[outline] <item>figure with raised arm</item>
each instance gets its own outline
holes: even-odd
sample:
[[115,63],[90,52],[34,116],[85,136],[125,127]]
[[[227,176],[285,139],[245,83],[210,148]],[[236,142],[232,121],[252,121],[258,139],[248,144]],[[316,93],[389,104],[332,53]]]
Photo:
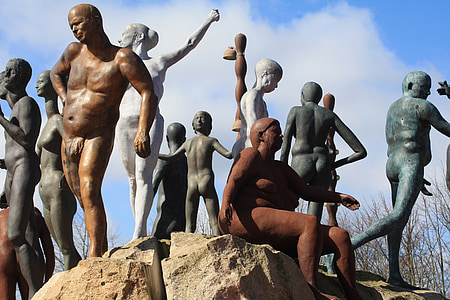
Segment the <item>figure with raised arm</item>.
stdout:
[[36,293],[43,283],[45,267],[43,254],[39,243],[39,239],[34,212],[33,195],[40,176],[39,159],[35,152],[35,148],[41,125],[41,115],[38,105],[35,100],[27,95],[26,88],[32,74],[31,65],[26,61],[19,58],[13,58],[7,63],[5,72],[0,76],[0,95],[2,99],[6,99],[12,110],[8,120],[0,109],[0,125],[5,129],[5,164],[7,171],[4,190],[5,196],[9,206],[7,233],[9,239],[16,253],[19,263],[21,272],[29,288],[29,300]]
[[85,221],[90,240],[89,257],[100,257],[107,249],[107,234],[106,215],[101,192],[101,186],[114,143],[115,127],[119,118],[119,108],[122,98],[130,83],[141,95],[140,114],[133,144],[137,154],[144,158],[149,156],[151,152],[149,132],[157,110],[157,98],[154,92],[152,80],[146,67],[140,58],[131,50],[112,45],[103,29],[102,18],[98,9],[90,4],[80,4],[71,9],[68,18],[70,28],[80,43],[70,43],[51,71],[51,78],[53,86],[63,103],[63,123],[62,156],[64,173],[69,186],[78,199],[84,211]]
[[210,114],[205,111],[200,111],[195,114],[192,124],[196,136],[186,141],[178,150],[171,154],[159,154],[159,158],[164,160],[173,161],[177,159],[186,153],[187,157],[188,173],[188,185],[186,199],[186,227],[185,232],[191,233],[195,232],[200,195],[204,200],[208,214],[210,227],[213,235],[220,235],[219,228],[217,222],[219,207],[218,197],[214,185],[214,174],[212,168],[212,156],[214,151],[229,159],[233,158],[231,152],[224,148],[217,139],[209,136],[212,129],[212,118]]
[[[130,187],[130,202],[135,221],[135,227],[133,235],[133,240],[147,235],[147,219],[150,212],[154,196],[153,192],[152,179],[163,137],[164,125],[164,119],[157,108],[155,119],[150,131],[151,149],[151,155],[145,159],[137,156],[132,146],[132,141],[138,125],[140,97],[134,88],[129,86],[124,95],[120,108],[120,117],[117,127],[117,139],[120,151],[120,156],[127,173]],[[153,58],[148,55],[148,51],[155,47],[158,42],[158,34],[143,24],[131,24],[126,27],[119,42],[121,46],[132,50],[142,59],[152,78],[154,86],[155,94],[159,102],[163,96],[166,73],[169,68],[183,58],[199,44],[212,23],[219,20],[219,10],[213,9],[205,20],[197,30],[189,36],[185,43],[173,51]]]
[[340,299],[320,292],[317,281],[317,277],[320,255],[330,253],[336,253],[335,260],[338,278],[348,299],[361,299],[356,290],[355,257],[347,231],[338,227],[331,227],[319,224],[317,217],[293,211],[298,205],[299,196],[309,201],[341,203],[352,211],[359,207],[358,201],[351,196],[328,191],[317,187],[307,185],[290,166],[274,159],[275,153],[281,148],[283,135],[278,121],[270,118],[263,118],[256,121],[251,128],[250,137],[252,146],[243,150],[232,166],[224,191],[222,205],[219,215],[219,225],[222,233],[236,235],[252,243],[263,244],[268,243],[276,249],[298,259],[300,268],[313,291],[317,299]]
[[417,71],[407,74],[402,83],[403,96],[393,103],[388,110],[386,122],[386,138],[388,146],[386,169],[386,174],[391,186],[393,210],[388,216],[377,221],[364,231],[352,238],[352,244],[355,249],[376,238],[388,234],[389,264],[389,284],[410,288],[414,288],[403,280],[400,272],[399,259],[399,254],[403,230],[408,221],[412,209],[424,183],[424,167],[431,161],[430,130],[432,126],[446,136],[450,136],[450,125],[441,115],[438,110],[427,98],[430,94],[431,80],[429,75],[421,71]]
[[62,167],[61,152],[61,145],[63,133],[63,118],[59,113],[57,101],[57,95],[52,86],[50,79],[50,70],[45,70],[38,77],[36,87],[38,96],[45,98],[45,107],[48,120],[43,129],[38,140],[37,147],[37,153],[40,158],[42,175],[39,185],[39,192],[43,205],[45,221],[61,252],[64,258],[64,270],[70,269],[76,265],[81,258],[75,247],[73,239],[72,221],[77,209],[76,199],[67,184]]
[[[302,106],[294,106],[290,111],[287,118],[285,132],[285,138],[282,147],[280,159],[287,164],[292,138],[295,137],[295,143],[292,149],[292,157],[291,166],[307,184],[328,190],[331,180],[331,170],[366,157],[367,153],[364,147],[355,135],[341,120],[335,113],[328,109],[320,106],[318,104],[322,97],[322,89],[319,84],[312,82],[307,82],[303,87],[301,91],[301,100]],[[354,152],[350,156],[340,159],[332,164],[330,159],[329,152],[326,142],[330,128],[333,128],[344,140]],[[323,207],[323,203],[308,202],[308,213],[317,217],[321,220]]]
[[275,60],[265,58],[261,60],[256,64],[255,69],[256,82],[253,88],[245,93],[240,100],[240,113],[241,127],[239,136],[240,136],[233,146],[232,151],[233,157],[236,159],[238,155],[244,148],[251,147],[250,136],[250,128],[257,119],[268,117],[268,112],[266,104],[263,98],[264,94],[272,92],[277,88],[278,84],[282,77],[282,68]]
[[[152,231],[152,235],[159,239],[170,239],[171,232],[184,231],[186,223],[185,210],[187,187],[187,175],[188,169],[186,156],[183,155],[175,161],[170,161],[158,160],[155,169],[153,178],[153,182],[154,195],[158,190],[157,214]],[[180,123],[172,123],[167,128],[166,138],[169,148],[171,154],[175,153],[182,145],[186,140],[186,128]]]

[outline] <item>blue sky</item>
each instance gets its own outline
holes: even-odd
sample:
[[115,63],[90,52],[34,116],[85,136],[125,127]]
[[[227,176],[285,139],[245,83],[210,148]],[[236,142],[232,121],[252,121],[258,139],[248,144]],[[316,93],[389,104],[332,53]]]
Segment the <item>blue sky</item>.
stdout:
[[[246,55],[248,64],[247,85],[251,86],[254,81],[253,69],[256,62],[265,57],[278,61],[283,68],[284,72],[279,88],[265,97],[270,115],[280,120],[283,127],[290,107],[299,104],[299,91],[306,81],[317,81],[326,93],[333,93],[336,98],[335,111],[360,139],[368,151],[368,158],[337,170],[341,177],[337,190],[356,196],[362,203],[382,192],[389,199],[389,185],[385,177],[386,147],[384,136],[385,115],[390,104],[401,96],[401,81],[409,71],[422,70],[431,75],[433,82],[432,94],[429,98],[447,119],[450,111],[450,103],[447,98],[437,95],[438,82],[450,78],[450,42],[446,32],[450,26],[444,1],[422,2],[414,5],[405,1],[276,1],[236,0],[220,1],[204,0],[182,1],[91,1],[103,14],[105,31],[115,45],[125,27],[130,23],[143,23],[156,30],[161,38],[158,46],[149,52],[152,57],[176,49],[203,21],[211,9],[219,8],[221,20],[213,24],[198,47],[184,59],[169,69],[165,84],[165,92],[160,105],[166,126],[177,120],[186,126],[188,139],[194,135],[190,125],[196,111],[208,110],[213,118],[213,130],[211,134],[230,150],[236,137],[230,129],[235,113],[234,91],[235,85],[234,64],[221,58],[225,48],[234,45],[234,36],[241,32],[248,36]],[[21,57],[27,59],[33,67],[33,76],[27,90],[39,103],[44,116],[43,100],[38,97],[34,88],[38,73],[51,68],[69,43],[75,40],[67,24],[67,12],[79,2],[48,0],[2,1],[0,15],[0,69],[4,67],[11,57]],[[131,238],[134,222],[129,203],[127,180],[116,147],[105,177],[103,193],[109,224],[116,229],[124,240]],[[448,138],[432,130],[433,161],[426,169],[426,177],[441,173]],[[213,165],[216,175],[216,187],[220,199],[231,162],[216,154]],[[336,137],[341,156],[348,155],[351,150]],[[155,213],[154,208],[148,223],[150,232]],[[8,116],[7,102],[1,102],[2,108]],[[0,158],[4,153],[2,136],[0,142]],[[41,206],[39,197],[36,192],[36,205]],[[160,152],[168,152],[164,142]]]

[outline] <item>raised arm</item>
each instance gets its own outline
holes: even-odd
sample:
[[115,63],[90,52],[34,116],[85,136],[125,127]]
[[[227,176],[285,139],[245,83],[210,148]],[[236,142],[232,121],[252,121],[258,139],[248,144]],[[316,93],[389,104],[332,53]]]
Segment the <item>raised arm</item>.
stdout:
[[27,149],[34,147],[39,133],[41,122],[41,117],[39,109],[37,105],[32,98],[26,96],[26,98],[22,99],[14,105],[21,106],[16,110],[20,112],[16,117],[18,120],[18,124],[11,122],[4,117],[3,113],[0,108],[0,124],[4,127],[6,132],[18,143],[23,147]]
[[332,164],[332,169],[335,169],[346,164],[351,163],[364,158],[367,156],[367,151],[359,140],[356,136],[340,119],[335,113],[334,116],[334,128],[336,131],[344,140],[354,152],[353,154],[347,157],[341,159],[337,161]]
[[227,158],[230,159],[232,158],[232,151],[229,151],[222,145],[220,143],[217,139],[214,139],[213,144],[212,144],[214,148],[218,153]]
[[151,153],[149,132],[157,110],[158,100],[154,92],[153,83],[149,73],[143,62],[135,53],[128,49],[122,48],[120,51],[120,68],[122,73],[141,96],[142,98],[140,110],[139,121],[138,127],[134,143],[135,150],[138,155],[143,158],[148,157]]
[[284,137],[283,140],[281,151],[280,160],[288,164],[288,161],[291,144],[292,138],[296,133],[296,118],[295,107],[292,107],[290,111],[287,118]]
[[186,42],[177,49],[173,51],[158,57],[163,64],[165,69],[171,66],[183,58],[199,44],[202,39],[212,23],[219,21],[220,17],[218,9],[213,9],[205,20],[197,30],[189,36]]

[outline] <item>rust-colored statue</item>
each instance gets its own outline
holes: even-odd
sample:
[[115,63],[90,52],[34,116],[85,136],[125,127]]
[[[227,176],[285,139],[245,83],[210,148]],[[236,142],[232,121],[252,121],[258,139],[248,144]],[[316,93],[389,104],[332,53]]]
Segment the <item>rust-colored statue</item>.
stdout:
[[[9,207],[0,211],[0,295],[0,299],[15,299],[16,291],[16,284],[18,284],[19,289],[22,299],[28,299],[29,287],[21,273],[19,265],[17,260],[16,253],[7,236],[7,223],[9,212]],[[34,211],[40,241],[45,257],[45,282],[47,282],[53,274],[55,263],[54,249],[50,234],[43,217],[39,210],[36,207]]]
[[298,258],[300,267],[307,281],[318,298],[339,299],[333,296],[327,295],[319,291],[317,283],[317,275],[319,259],[322,254],[335,253],[335,261],[338,276],[348,299],[361,299],[356,290],[354,254],[348,233],[339,227],[331,227],[319,224],[317,217],[300,213],[293,211],[298,205],[299,197],[312,201],[341,203],[352,211],[359,207],[358,201],[348,195],[331,192],[315,187],[306,185],[294,170],[286,164],[274,159],[274,155],[280,148],[282,144],[282,134],[279,121],[269,118],[263,118],[256,121],[251,128],[250,135],[252,146],[243,150],[237,158],[230,172],[227,184],[224,190],[222,206],[219,215],[219,226],[222,233],[229,233],[243,238],[252,243],[267,243],[279,250]]
[[63,102],[63,120],[64,132],[62,144],[62,156],[64,172],[69,186],[77,197],[84,211],[86,226],[90,239],[89,257],[100,257],[107,249],[106,232],[107,234],[106,217],[101,192],[102,180],[113,148],[115,127],[119,117],[119,104],[130,82],[142,97],[139,122],[134,144],[136,152],[141,158],[151,155],[149,131],[155,116],[157,105],[157,99],[154,94],[152,81],[148,71],[140,58],[131,50],[112,45],[103,29],[101,15],[97,8],[88,4],[80,4],[70,10],[68,18],[71,30],[80,43],[71,43],[66,49],[51,71],[51,77],[53,86]]

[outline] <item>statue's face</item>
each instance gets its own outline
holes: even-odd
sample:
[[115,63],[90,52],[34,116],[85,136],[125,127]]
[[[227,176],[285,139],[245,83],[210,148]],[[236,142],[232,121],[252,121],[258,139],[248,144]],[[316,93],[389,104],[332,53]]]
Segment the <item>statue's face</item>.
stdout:
[[280,77],[273,73],[267,73],[263,75],[263,81],[264,91],[267,93],[269,93],[273,91],[278,87],[278,83],[281,79]]
[[5,88],[9,88],[14,87],[14,83],[18,75],[16,69],[14,68],[12,63],[8,62],[4,72],[3,84]]
[[201,132],[207,135],[208,135],[211,127],[211,123],[209,120],[208,116],[203,112],[199,112],[194,116],[193,123],[193,127],[195,131]]
[[37,95],[41,97],[44,97],[47,93],[51,87],[51,84],[49,76],[46,74],[42,73],[38,76],[36,85]]
[[411,96],[418,98],[425,99],[430,95],[431,83],[431,81],[428,76],[423,76],[421,77],[416,79],[412,86],[411,92]]
[[264,141],[269,147],[271,149],[275,152],[277,151],[281,148],[282,144],[282,137],[283,139],[282,131],[279,125],[277,124],[272,124],[263,134],[263,139]]
[[1,99],[5,99],[6,98],[7,90],[5,86],[5,82],[4,79],[5,75],[5,71],[4,71],[0,73],[0,97]]
[[74,7],[69,13],[69,25],[76,39],[85,44],[89,39],[89,38],[95,30],[95,26],[94,21],[89,18],[85,8],[81,7]]
[[127,26],[122,34],[122,35],[118,42],[119,42],[119,45],[124,48],[132,49],[132,48],[134,41],[135,31],[131,26]]

